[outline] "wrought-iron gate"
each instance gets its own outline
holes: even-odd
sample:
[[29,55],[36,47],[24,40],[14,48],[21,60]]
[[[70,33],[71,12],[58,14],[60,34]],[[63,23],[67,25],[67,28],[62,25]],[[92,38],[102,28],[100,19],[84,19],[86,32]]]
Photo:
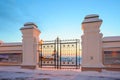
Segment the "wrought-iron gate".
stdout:
[[58,69],[65,68],[80,68],[80,41],[79,39],[67,40],[60,40],[58,37],[56,40],[50,41],[41,41],[40,45],[39,43],[40,51],[39,61],[39,65],[42,69],[42,67],[53,67]]

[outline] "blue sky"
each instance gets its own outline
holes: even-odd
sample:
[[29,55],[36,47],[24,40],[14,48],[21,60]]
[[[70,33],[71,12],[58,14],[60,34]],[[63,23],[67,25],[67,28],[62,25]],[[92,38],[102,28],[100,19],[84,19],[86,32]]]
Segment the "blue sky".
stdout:
[[82,34],[81,25],[82,22],[85,16],[89,14],[99,14],[100,18],[104,21],[103,22],[101,26],[101,31],[104,35],[105,36],[120,36],[120,0],[0,0],[0,40],[4,41],[5,42],[17,42],[22,40],[22,35],[19,29],[27,22],[33,22],[37,24],[39,29],[41,30],[41,33],[40,38],[42,38],[44,40],[54,40],[57,36],[61,38],[62,39],[71,39],[75,38],[80,39]]

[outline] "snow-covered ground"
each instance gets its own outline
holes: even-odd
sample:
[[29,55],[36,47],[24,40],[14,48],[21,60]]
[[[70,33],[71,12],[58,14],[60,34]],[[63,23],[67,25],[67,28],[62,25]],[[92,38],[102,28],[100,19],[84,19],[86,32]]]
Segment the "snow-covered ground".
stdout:
[[6,66],[0,66],[0,80],[120,80],[120,72],[111,71],[107,71],[103,70],[102,72],[89,71],[85,71],[81,72],[80,70],[72,69],[60,69],[62,70],[58,69],[60,70],[52,69],[39,69],[35,70],[23,69],[19,68],[21,67],[13,66],[15,67],[11,66],[12,67],[8,66],[10,67]]

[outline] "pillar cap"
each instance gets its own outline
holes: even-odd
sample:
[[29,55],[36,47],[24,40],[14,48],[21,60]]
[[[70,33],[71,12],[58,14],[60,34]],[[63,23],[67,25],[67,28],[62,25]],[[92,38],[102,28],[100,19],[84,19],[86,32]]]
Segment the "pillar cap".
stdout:
[[28,22],[23,25],[26,26],[32,25],[36,27],[37,28],[38,28],[36,24],[32,22]]
[[103,20],[99,19],[99,15],[95,14],[89,14],[91,15],[87,15],[84,19],[82,23],[82,24],[87,23],[99,22],[103,22],[101,21]]
[[36,24],[32,22],[28,22],[24,24],[24,27],[20,28],[20,30],[27,29],[31,29],[38,28]]
[[1,40],[0,39],[0,44],[3,43],[5,43]]

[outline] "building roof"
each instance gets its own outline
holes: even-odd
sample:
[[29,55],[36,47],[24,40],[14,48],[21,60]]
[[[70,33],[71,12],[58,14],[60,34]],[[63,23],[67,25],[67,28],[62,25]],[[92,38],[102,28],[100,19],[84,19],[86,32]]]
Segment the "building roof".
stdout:
[[16,42],[12,43],[4,43],[0,45],[1,46],[12,46],[10,45],[14,46],[21,45],[23,44],[20,42]]
[[120,36],[108,36],[110,37],[105,37],[102,39],[104,42],[111,41],[120,41]]

